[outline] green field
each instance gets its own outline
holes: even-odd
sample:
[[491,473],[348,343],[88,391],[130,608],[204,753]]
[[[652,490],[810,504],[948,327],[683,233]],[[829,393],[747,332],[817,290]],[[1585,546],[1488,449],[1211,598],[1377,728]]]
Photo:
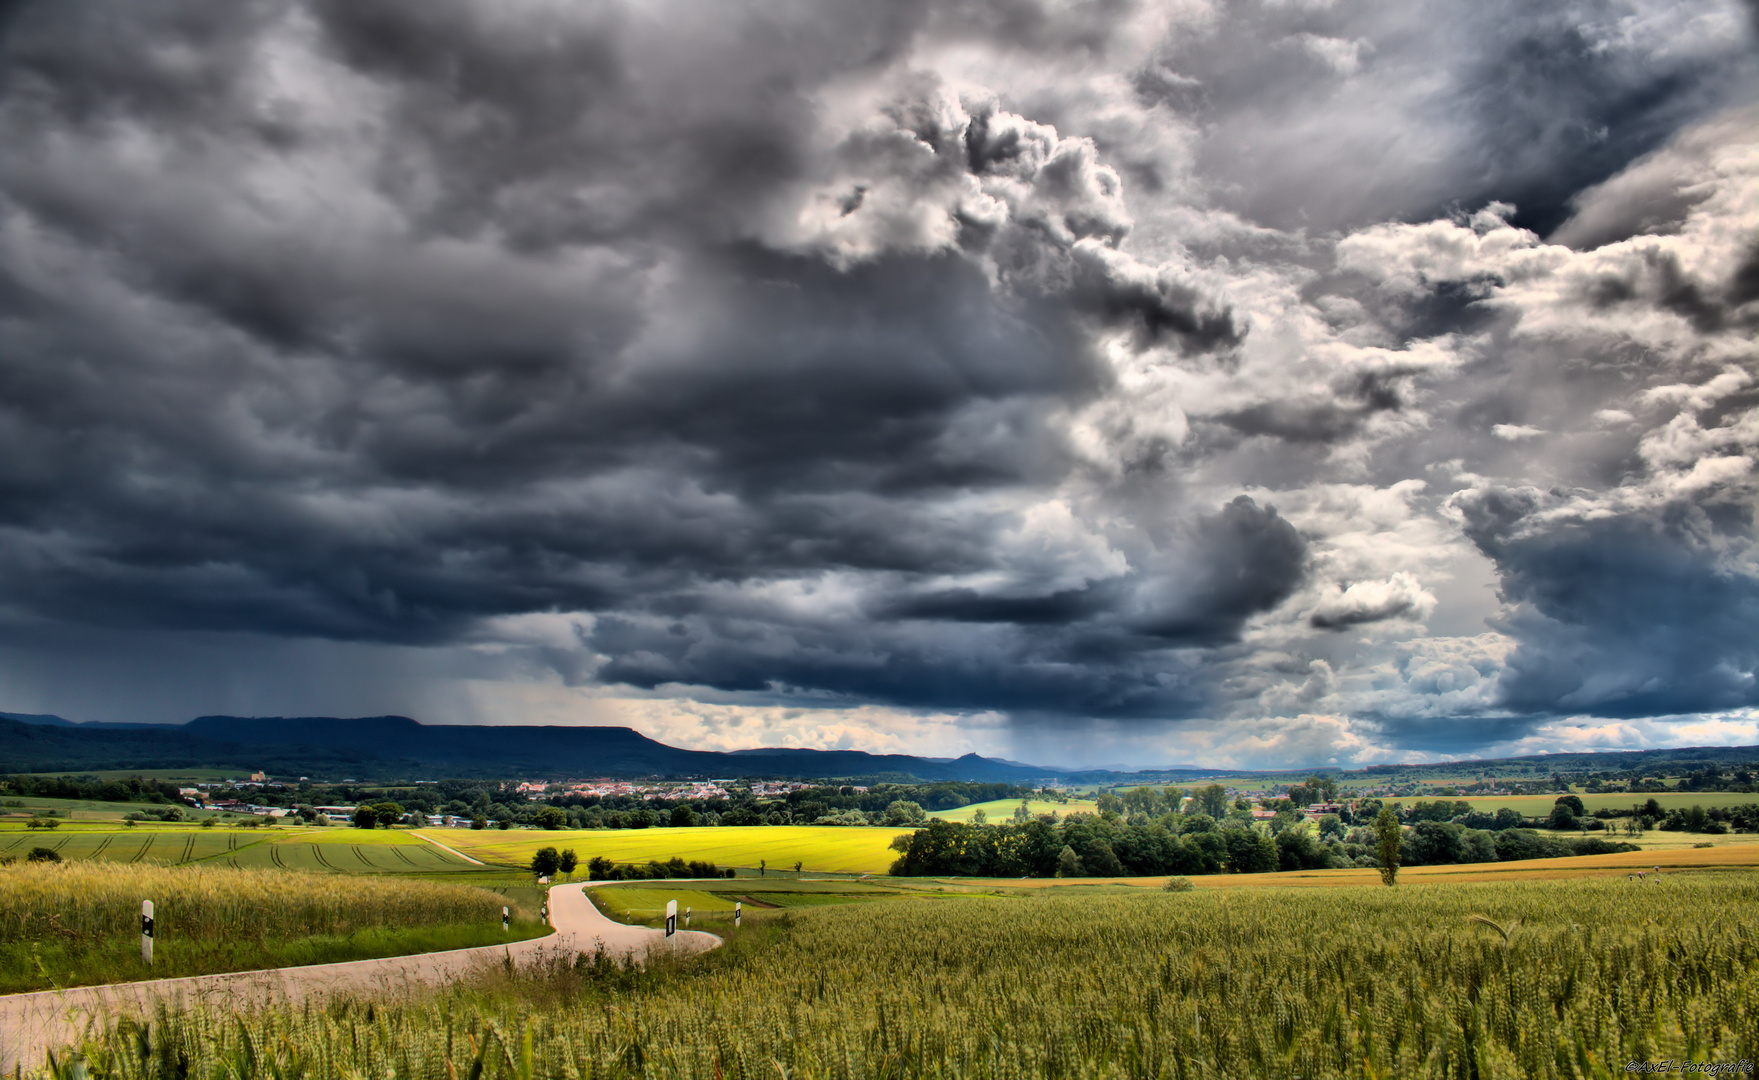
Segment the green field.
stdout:
[[[385,876],[324,875],[219,866],[116,865],[88,859],[68,864],[17,864],[0,873],[0,992],[320,963],[476,946],[542,935],[548,931],[535,917],[536,904],[513,904],[522,914],[510,931],[501,930],[502,895],[449,882],[398,880]],[[146,968],[139,959],[139,913],[142,899],[155,901],[156,934],[153,966]]]
[[216,865],[328,872],[412,874],[465,873],[481,869],[407,832],[388,830],[262,828],[246,830],[192,826],[146,825],[131,829],[101,829],[78,823],[53,830],[27,830],[13,825],[0,830],[0,857],[21,857],[37,846],[49,848],[68,861],[97,860],[131,864]]
[[[947,821],[964,823],[969,822],[976,810],[983,810],[990,824],[1009,822],[1022,801],[1004,799],[969,805],[955,809],[930,812],[929,817],[937,817]],[[1098,813],[1097,802],[1072,799],[1066,803],[1037,799],[1027,801],[1028,813],[1034,815],[1056,813],[1060,819],[1074,813]]]
[[771,912],[911,896],[920,887],[914,882],[906,883],[888,879],[886,886],[853,880],[821,880],[785,875],[758,878],[744,877],[719,881],[679,881],[677,888],[659,881],[594,885],[588,893],[602,912],[620,921],[658,927],[663,921],[666,901],[676,899],[681,914],[686,907],[693,908],[699,922],[730,923],[735,901],[743,901],[745,916],[760,918]]
[[1414,885],[1183,893],[1090,891],[844,905],[749,922],[720,949],[692,960],[656,956],[642,969],[573,964],[485,974],[483,983],[419,999],[175,1016],[155,1022],[153,1036],[178,1047],[178,1057],[142,1054],[139,1031],[123,1026],[87,1047],[93,1076],[233,1075],[247,1061],[258,1075],[695,1078],[699,1077],[1152,1078],[1613,1077],[1632,1062],[1746,1062],[1759,1056],[1759,873],[1682,874],[1660,885],[1616,880]]
[[[27,795],[9,795],[0,800],[0,815],[20,815],[29,816],[38,811],[53,810],[64,820],[81,821],[120,821],[124,815],[137,811],[152,814],[164,811],[171,804],[133,803],[80,799],[66,799]],[[223,818],[223,812],[199,809],[185,805],[178,805],[186,820],[199,820],[210,817]]]
[[[1697,804],[1707,809],[1759,803],[1759,794],[1722,792],[1684,793],[1670,792],[1656,794],[1630,793],[1591,795],[1578,795],[1589,812],[1602,809],[1623,810],[1642,805],[1652,797],[1664,810],[1685,809]],[[1493,811],[1506,807],[1529,817],[1544,817],[1550,813],[1560,795],[1466,797],[1434,796],[1404,797],[1386,800],[1408,806],[1415,801],[1433,801],[1438,798],[1451,802],[1464,801],[1477,810]]]
[[818,826],[765,826],[761,827],[654,828],[633,830],[481,830],[428,831],[439,841],[477,859],[506,866],[526,866],[537,849],[546,846],[575,849],[582,868],[591,858],[603,856],[617,863],[642,863],[674,857],[715,862],[722,867],[758,868],[762,860],[773,870],[790,869],[799,861],[805,871],[884,874],[898,855],[889,846],[894,837],[910,833],[909,829]]

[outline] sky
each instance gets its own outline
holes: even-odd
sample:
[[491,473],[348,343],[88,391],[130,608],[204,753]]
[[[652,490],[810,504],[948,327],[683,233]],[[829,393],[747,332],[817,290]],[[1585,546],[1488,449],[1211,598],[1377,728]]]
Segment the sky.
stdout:
[[1170,0],[773,0],[715,3],[408,0],[48,1],[0,7],[0,709],[90,720],[178,722],[196,715],[410,715],[429,723],[619,724],[694,749],[801,746],[1088,765],[1293,768],[1589,749],[1759,743],[1759,56],[1753,0]]

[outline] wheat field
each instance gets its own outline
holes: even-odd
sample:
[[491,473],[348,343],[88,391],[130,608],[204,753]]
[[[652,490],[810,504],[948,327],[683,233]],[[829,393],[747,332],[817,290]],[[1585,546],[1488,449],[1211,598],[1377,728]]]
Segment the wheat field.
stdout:
[[145,1032],[125,1027],[87,1046],[91,1077],[242,1076],[776,1078],[1304,1077],[1613,1077],[1631,1061],[1753,1061],[1759,1052],[1759,874],[1737,871],[1637,884],[1622,879],[1105,896],[1021,895],[814,909],[768,923],[693,964],[554,970],[402,1004],[352,1002],[239,1017],[202,1014],[162,1017]]

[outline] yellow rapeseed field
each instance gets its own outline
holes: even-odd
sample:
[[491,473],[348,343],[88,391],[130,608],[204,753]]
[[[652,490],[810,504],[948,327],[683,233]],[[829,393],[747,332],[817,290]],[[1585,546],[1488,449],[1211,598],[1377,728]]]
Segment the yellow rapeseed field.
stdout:
[[641,863],[675,857],[714,862],[723,867],[759,867],[765,861],[770,869],[791,869],[798,861],[806,871],[884,874],[899,855],[889,847],[895,836],[908,834],[911,830],[858,827],[804,826],[723,827],[537,831],[527,830],[449,830],[430,834],[447,845],[483,861],[512,866],[526,866],[537,849],[547,846],[575,849],[582,869],[591,857],[606,857],[617,863]]

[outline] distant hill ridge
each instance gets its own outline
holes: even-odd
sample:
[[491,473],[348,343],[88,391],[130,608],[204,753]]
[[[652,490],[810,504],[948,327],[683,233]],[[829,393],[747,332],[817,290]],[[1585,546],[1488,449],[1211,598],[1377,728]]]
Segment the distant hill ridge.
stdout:
[[404,715],[353,718],[201,716],[181,725],[77,724],[49,715],[0,713],[0,772],[191,767],[197,765],[262,768],[278,774],[324,775],[327,779],[376,776],[582,776],[847,777],[898,774],[926,780],[1021,782],[1070,773],[969,755],[949,760],[862,752],[777,748],[724,752],[687,750],[662,744],[626,727],[425,725]]
[[[1340,772],[1336,766],[1272,771],[1177,767],[1125,771],[1044,767],[969,754],[951,759],[840,750],[757,748],[726,752],[689,750],[662,744],[626,727],[425,725],[409,717],[392,715],[356,718],[204,716],[176,725],[69,721],[54,715],[0,712],[0,773],[69,772],[126,769],[224,768],[333,779],[394,779],[624,776],[628,777],[815,778],[907,776],[926,781],[953,780],[1018,783],[1055,777],[1100,782],[1185,782],[1223,775],[1305,775],[1311,771]],[[1638,751],[1601,751],[1415,765],[1366,765],[1369,773],[1408,769],[1490,770],[1515,764],[1577,770],[1621,769],[1702,762],[1759,762],[1759,747],[1691,747]]]

